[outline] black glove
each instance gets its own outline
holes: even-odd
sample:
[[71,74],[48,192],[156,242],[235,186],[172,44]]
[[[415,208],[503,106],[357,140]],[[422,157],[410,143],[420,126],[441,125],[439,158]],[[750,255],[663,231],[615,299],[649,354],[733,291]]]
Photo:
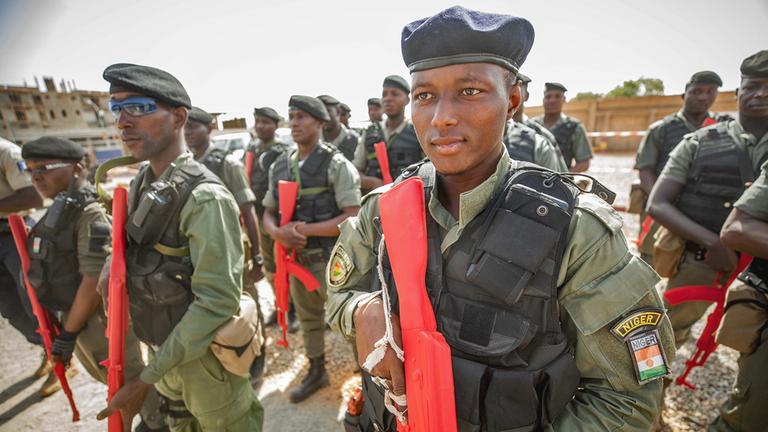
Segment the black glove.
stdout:
[[61,358],[66,363],[70,362],[75,346],[77,337],[77,333],[68,332],[62,329],[60,334],[55,338],[52,349],[52,354]]

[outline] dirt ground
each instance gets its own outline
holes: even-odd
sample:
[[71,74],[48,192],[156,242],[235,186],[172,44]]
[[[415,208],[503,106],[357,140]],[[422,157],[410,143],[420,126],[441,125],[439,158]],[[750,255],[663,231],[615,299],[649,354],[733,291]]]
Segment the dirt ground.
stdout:
[[[40,363],[40,350],[30,345],[4,320],[0,321],[0,431],[93,431],[106,430],[106,423],[98,423],[94,417],[105,404],[106,387],[95,381],[78,365],[79,373],[70,380],[82,420],[73,424],[66,399],[61,391],[46,399],[40,399],[36,393],[44,379],[33,379],[32,374]],[[265,408],[265,431],[295,432],[312,431],[341,431],[340,419],[343,414],[345,396],[360,382],[354,371],[356,367],[349,344],[331,330],[326,333],[327,366],[331,377],[331,385],[302,403],[295,406],[288,401],[288,394],[292,387],[299,382],[306,371],[308,362],[301,352],[301,339],[299,334],[289,336],[291,349],[280,349],[273,344],[278,332],[273,326],[269,331],[269,346],[266,378],[257,395]],[[667,393],[664,416],[672,431],[701,431],[717,414],[717,409],[726,397],[735,377],[737,352],[720,346],[705,367],[692,372],[691,380],[699,389],[692,392],[680,386],[672,386]],[[626,205],[630,182],[636,177],[631,168],[633,161],[633,155],[598,155],[590,172],[618,194],[617,203]],[[676,375],[682,369],[684,360],[689,357],[694,346],[690,342],[680,349],[672,367]],[[625,215],[625,231],[630,239],[636,237],[638,223],[635,215]],[[269,287],[261,285],[262,301],[269,304],[273,301]],[[700,322],[693,334],[698,334],[702,327]]]

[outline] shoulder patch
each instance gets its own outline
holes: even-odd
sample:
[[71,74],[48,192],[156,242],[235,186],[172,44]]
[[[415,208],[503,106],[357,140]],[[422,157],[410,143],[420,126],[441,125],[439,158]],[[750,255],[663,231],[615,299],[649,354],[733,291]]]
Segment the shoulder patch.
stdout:
[[624,340],[629,336],[638,331],[649,330],[658,326],[661,322],[664,313],[661,308],[647,307],[633,310],[624,315],[612,324],[610,331],[613,335],[622,340]]
[[328,265],[327,276],[329,286],[337,288],[343,285],[348,279],[354,267],[354,265],[351,259],[343,247],[339,243],[334,249]]
[[585,193],[578,196],[577,200],[576,207],[589,213],[596,217],[599,220],[612,232],[620,232],[623,225],[623,220],[619,214],[608,204],[602,199],[593,194]]

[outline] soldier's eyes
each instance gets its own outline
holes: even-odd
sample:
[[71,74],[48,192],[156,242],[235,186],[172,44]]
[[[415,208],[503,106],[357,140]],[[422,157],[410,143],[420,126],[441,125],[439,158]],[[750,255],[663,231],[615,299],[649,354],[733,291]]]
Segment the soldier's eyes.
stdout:
[[433,96],[429,93],[425,92],[422,92],[415,95],[415,99],[419,101],[425,101],[431,98]]
[[462,90],[461,94],[467,96],[472,96],[477,94],[480,93],[480,90],[473,88],[467,88]]

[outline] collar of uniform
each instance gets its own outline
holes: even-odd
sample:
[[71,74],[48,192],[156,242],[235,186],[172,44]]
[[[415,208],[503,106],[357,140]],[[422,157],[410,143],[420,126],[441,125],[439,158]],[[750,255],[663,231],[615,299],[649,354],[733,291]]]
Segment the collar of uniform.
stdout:
[[410,119],[405,118],[403,122],[399,125],[395,129],[392,133],[389,133],[386,125],[386,120],[382,120],[380,123],[380,126],[387,144],[389,144],[389,140],[391,136],[396,134],[400,134],[406,126],[410,123]]
[[473,189],[462,193],[459,199],[459,221],[456,221],[447,209],[439,202],[437,187],[432,188],[428,208],[433,218],[443,230],[448,231],[441,242],[441,252],[445,252],[450,246],[456,242],[465,228],[477,215],[481,213],[492,197],[499,183],[499,179],[503,178],[510,169],[511,161],[504,145],[502,145],[503,153],[496,167],[496,171],[482,183]]
[[[173,168],[174,164],[176,166],[184,165],[188,163],[192,160],[194,160],[194,155],[188,150],[186,150],[173,161],[171,165],[168,166],[158,178],[161,178],[167,176]],[[156,180],[156,179],[150,165],[147,168],[147,174],[144,179],[144,182],[141,186],[140,190],[143,190],[145,186],[149,185]]]
[[348,133],[348,130],[343,127],[343,124],[341,124],[341,129],[339,133],[336,138],[331,141],[328,141],[329,143],[338,148],[338,146],[341,142],[341,141],[345,139]]
[[[682,109],[679,109],[675,114],[675,116],[683,121],[686,126],[690,131],[694,131],[698,129],[699,128],[695,125],[691,124],[687,118],[685,116]],[[707,113],[707,118],[714,118],[713,114],[710,112]]]
[[736,138],[742,140],[747,143],[748,146],[756,147],[760,144],[764,143],[768,143],[768,133],[764,134],[759,140],[755,135],[745,131],[739,122],[735,120],[729,122],[729,126],[728,130],[730,134]]

